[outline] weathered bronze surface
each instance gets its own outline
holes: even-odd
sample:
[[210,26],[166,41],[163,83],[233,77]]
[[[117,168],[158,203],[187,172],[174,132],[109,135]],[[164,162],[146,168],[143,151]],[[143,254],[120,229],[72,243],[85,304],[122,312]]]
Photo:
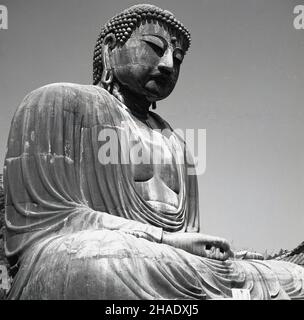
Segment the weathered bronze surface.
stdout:
[[[168,12],[149,5],[136,6],[113,18],[102,31],[95,49],[94,62],[94,85],[82,85],[63,83],[49,85],[33,91],[23,100],[12,121],[4,170],[6,199],[5,221],[6,225],[5,250],[11,265],[16,272],[9,299],[199,299],[232,298],[232,289],[250,289],[251,299],[304,299],[304,269],[288,262],[234,259],[227,240],[199,233],[197,176],[186,174],[191,162],[181,163],[178,159],[191,159],[180,137],[176,135],[167,122],[149,109],[159,100],[166,98],[173,90],[178,79],[181,64],[190,44],[190,33]],[[128,132],[137,135],[142,158],[150,160],[145,163],[124,163],[119,156],[117,162],[103,163],[100,159],[109,145],[100,138],[100,132],[111,129],[117,136],[118,155],[135,160],[137,152],[124,147],[132,145]],[[164,154],[168,162],[156,164],[151,157],[151,150],[156,154]]]

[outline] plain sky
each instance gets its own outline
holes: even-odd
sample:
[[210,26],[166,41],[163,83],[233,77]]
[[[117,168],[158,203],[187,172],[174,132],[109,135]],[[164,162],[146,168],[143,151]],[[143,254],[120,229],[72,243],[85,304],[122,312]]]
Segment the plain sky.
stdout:
[[[292,249],[304,240],[304,105],[304,30],[295,30],[293,26],[293,8],[303,1],[277,0],[152,0],[154,4],[171,11],[192,31],[192,46],[183,63],[179,82],[171,96],[158,104],[157,112],[175,128],[207,129],[207,171],[199,177],[201,222],[202,232],[224,237],[230,241],[234,248],[273,252],[281,248]],[[26,94],[36,88],[46,84],[56,82],[91,83],[93,47],[101,26],[110,18],[124,9],[142,1],[116,0],[0,0],[8,9],[8,30],[0,30],[0,160],[3,165],[7,138],[12,117],[16,108]]]

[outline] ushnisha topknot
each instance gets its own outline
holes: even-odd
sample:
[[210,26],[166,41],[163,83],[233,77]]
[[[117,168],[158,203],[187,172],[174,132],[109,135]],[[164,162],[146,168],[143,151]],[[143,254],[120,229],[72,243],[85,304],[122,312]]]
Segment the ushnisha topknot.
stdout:
[[110,19],[102,28],[96,44],[94,52],[93,71],[93,84],[97,85],[101,79],[103,67],[102,63],[103,59],[103,39],[109,34],[114,34],[117,41],[117,45],[122,45],[129,39],[133,32],[143,21],[164,23],[172,31],[183,36],[184,40],[184,46],[185,52],[188,50],[191,44],[191,38],[190,33],[186,27],[179,21],[178,21],[170,11],[162,9],[156,6],[148,4],[138,4],[140,5],[135,5],[127,9]]

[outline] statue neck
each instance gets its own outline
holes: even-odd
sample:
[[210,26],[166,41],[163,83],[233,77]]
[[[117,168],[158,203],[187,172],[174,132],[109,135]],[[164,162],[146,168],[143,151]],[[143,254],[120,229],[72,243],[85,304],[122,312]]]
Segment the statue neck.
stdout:
[[119,93],[122,97],[123,101],[122,101],[126,106],[136,117],[143,118],[147,118],[151,104],[151,102],[141,95],[138,95],[133,92],[132,92],[127,88],[120,85],[119,88]]

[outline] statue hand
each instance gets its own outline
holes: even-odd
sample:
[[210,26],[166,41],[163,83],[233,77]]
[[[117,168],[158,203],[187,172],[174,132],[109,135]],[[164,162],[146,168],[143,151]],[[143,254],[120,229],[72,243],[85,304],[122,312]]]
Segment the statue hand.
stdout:
[[163,237],[162,243],[172,246],[176,248],[182,249],[192,254],[207,258],[219,260],[223,261],[228,259],[231,256],[233,256],[229,243],[223,238],[215,237],[198,233],[174,233],[164,232]]
[[234,252],[233,256],[235,259],[246,260],[264,260],[264,256],[262,254],[254,252],[244,251],[237,251],[239,252]]

